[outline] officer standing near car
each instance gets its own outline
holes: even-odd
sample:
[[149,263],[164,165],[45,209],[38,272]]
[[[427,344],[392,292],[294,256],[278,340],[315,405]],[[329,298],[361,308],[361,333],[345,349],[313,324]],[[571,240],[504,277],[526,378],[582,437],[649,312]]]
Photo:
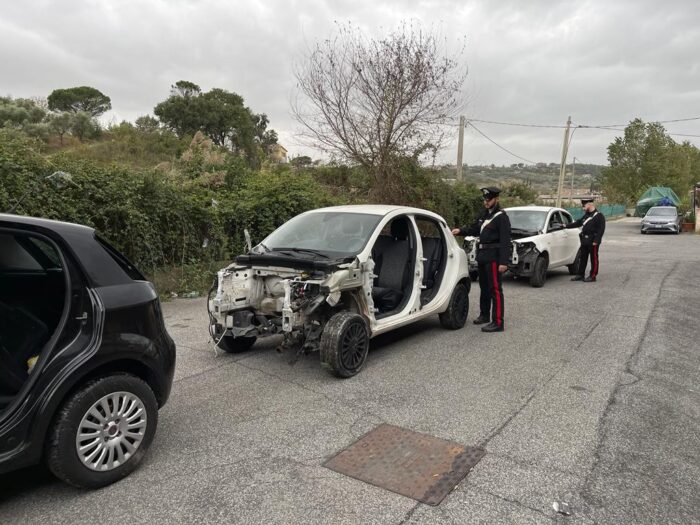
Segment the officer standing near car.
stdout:
[[[593,198],[580,199],[584,210],[584,215],[576,221],[567,224],[565,228],[574,228],[581,227],[580,240],[580,254],[578,270],[578,274],[570,280],[572,281],[595,282],[599,271],[599,250],[605,230],[606,223],[604,215],[596,209]],[[588,277],[584,277],[589,257],[591,262],[591,269]]]
[[502,332],[504,328],[504,298],[502,286],[502,274],[507,271],[511,252],[511,227],[509,219],[505,211],[501,209],[499,202],[500,189],[493,187],[480,188],[483,195],[485,210],[482,214],[472,225],[453,229],[453,235],[472,236],[479,236],[477,257],[480,288],[480,316],[474,320],[474,324],[490,323],[480,329],[484,332]]

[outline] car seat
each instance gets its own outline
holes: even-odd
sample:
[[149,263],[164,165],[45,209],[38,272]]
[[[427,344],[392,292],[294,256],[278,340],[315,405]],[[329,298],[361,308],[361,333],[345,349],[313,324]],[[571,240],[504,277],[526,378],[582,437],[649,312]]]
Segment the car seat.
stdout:
[[376,243],[373,251],[376,267],[376,277],[372,293],[373,301],[381,313],[397,309],[403,300],[408,279],[411,248],[409,244],[409,225],[405,218],[394,219],[391,225],[391,238]]
[[28,359],[39,354],[49,338],[49,333],[47,325],[27,311],[21,308],[12,307],[0,302],[0,404],[3,398],[16,395],[28,379],[27,364]]

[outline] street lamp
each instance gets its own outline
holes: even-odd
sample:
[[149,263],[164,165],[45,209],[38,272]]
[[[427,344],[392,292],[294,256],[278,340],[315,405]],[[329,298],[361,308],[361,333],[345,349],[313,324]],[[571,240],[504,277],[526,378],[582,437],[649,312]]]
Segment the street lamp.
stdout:
[[78,185],[72,180],[72,176],[68,173],[61,171],[56,171],[42,179],[40,178],[28,189],[21,196],[10,209],[5,212],[8,213],[13,213],[19,205],[30,192],[34,191],[42,180],[49,181],[58,189],[61,189],[69,184]]

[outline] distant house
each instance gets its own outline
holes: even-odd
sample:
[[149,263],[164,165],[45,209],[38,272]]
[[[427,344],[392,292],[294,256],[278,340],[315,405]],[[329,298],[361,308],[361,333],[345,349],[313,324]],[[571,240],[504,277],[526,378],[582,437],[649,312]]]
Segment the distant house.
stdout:
[[268,156],[272,162],[281,163],[288,163],[287,150],[280,144],[274,144],[268,147]]

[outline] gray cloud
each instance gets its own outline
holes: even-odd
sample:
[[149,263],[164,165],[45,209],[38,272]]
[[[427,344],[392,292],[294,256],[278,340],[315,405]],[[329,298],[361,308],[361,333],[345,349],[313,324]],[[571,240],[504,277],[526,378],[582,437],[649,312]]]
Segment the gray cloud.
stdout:
[[[569,2],[531,1],[485,2],[440,0],[412,2],[386,1],[280,1],[236,2],[221,0],[32,1],[4,4],[0,22],[0,93],[16,96],[46,96],[55,88],[86,84],[96,87],[111,96],[114,109],[107,118],[132,120],[148,112],[168,95],[170,85],[181,79],[193,80],[205,89],[219,87],[240,93],[253,110],[266,113],[292,154],[309,152],[295,141],[296,125],[289,115],[289,100],[294,88],[293,63],[301,59],[306,47],[330,35],[336,22],[352,22],[373,36],[395,28],[402,20],[413,19],[453,40],[466,35],[465,65],[470,69],[466,87],[466,116],[473,118],[525,123],[564,124],[568,114],[578,124],[623,124],[636,117],[654,120],[700,116],[700,11],[693,0],[664,2],[646,0]],[[563,134],[561,129],[518,128],[475,123],[489,137],[523,157],[537,161],[558,162]],[[580,129],[574,135],[570,155],[591,162],[603,162],[614,132]],[[472,164],[518,162],[471,130],[465,139],[465,162]],[[668,130],[700,135],[700,121],[667,125]],[[452,161],[456,155],[455,142],[441,154],[442,161]]]

